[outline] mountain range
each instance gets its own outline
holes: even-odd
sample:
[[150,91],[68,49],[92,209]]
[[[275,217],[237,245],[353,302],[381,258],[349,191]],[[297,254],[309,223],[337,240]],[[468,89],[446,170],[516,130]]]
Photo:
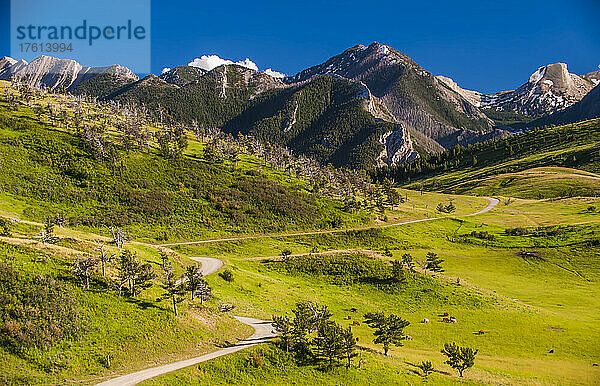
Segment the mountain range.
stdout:
[[54,91],[61,89],[67,91],[72,91],[79,85],[89,79],[102,75],[117,80],[114,84],[117,87],[139,79],[127,68],[119,65],[115,65],[103,67],[86,67],[73,60],[67,59],[60,59],[43,55],[28,63],[23,60],[17,61],[8,57],[4,57],[0,59],[0,79],[7,80],[14,78],[19,78],[34,87],[38,87],[42,86]]
[[565,63],[556,63],[540,67],[530,76],[528,81],[515,90],[498,92],[492,95],[487,95],[474,91],[462,89],[450,78],[439,76],[438,78],[443,81],[450,87],[462,95],[475,105],[483,109],[516,113],[528,117],[536,118],[556,112],[571,106],[579,101],[593,89],[600,81],[600,71],[592,72],[582,76],[570,73]]
[[6,57],[0,59],[0,80],[21,79],[33,86],[87,95],[101,99],[144,104],[152,111],[162,110],[170,120],[207,127],[218,127],[227,132],[252,134],[262,140],[283,144],[298,153],[311,156],[322,162],[358,168],[398,164],[460,145],[465,145],[508,135],[518,125],[529,127],[571,122],[598,116],[600,70],[581,76],[569,73],[565,63],[542,65],[519,89],[488,95],[462,88],[449,77],[433,75],[404,54],[388,46],[374,42],[368,46],[356,45],[322,63],[282,79],[236,64],[221,65],[208,71],[194,66],[178,66],[158,76],[150,75],[140,79],[127,68],[117,65],[105,67],[85,67],[73,60],[41,56],[30,63]]

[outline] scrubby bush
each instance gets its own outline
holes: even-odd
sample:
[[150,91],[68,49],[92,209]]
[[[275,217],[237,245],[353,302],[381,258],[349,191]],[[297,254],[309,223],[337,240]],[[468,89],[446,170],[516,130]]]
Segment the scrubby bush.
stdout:
[[11,235],[10,230],[11,232],[11,224],[10,220],[6,219],[7,218],[0,217],[0,236],[9,236]]
[[2,319],[0,330],[0,336],[6,345],[18,352],[26,348],[31,347],[46,349],[63,340],[76,337],[83,330],[83,318],[76,303],[74,290],[68,285],[57,281],[47,276],[34,276],[23,274],[5,263],[0,263],[0,312]]
[[450,202],[446,205],[442,204],[444,203],[439,203],[436,208],[437,211],[444,213],[451,213],[455,211],[456,209],[453,203],[451,202]]
[[233,282],[234,280],[234,276],[231,270],[227,269],[226,269],[218,274],[224,280],[228,282]]
[[370,257],[360,253],[354,253],[350,254],[342,254],[311,256],[303,256],[288,260],[284,262],[267,262],[270,268],[284,271],[294,274],[307,274],[311,276],[321,276],[331,283],[341,285],[346,285],[356,283],[396,283],[392,279],[392,267],[388,266],[384,261]]
[[470,235],[473,237],[480,239],[492,241],[495,239],[495,236],[486,231],[472,231]]

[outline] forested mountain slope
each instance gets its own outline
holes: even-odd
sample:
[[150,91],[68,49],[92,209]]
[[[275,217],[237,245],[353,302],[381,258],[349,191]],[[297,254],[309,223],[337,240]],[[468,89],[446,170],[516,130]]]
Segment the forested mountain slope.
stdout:
[[596,173],[600,172],[600,119],[595,119],[578,123],[555,127],[533,129],[510,137],[479,144],[451,149],[439,154],[418,159],[412,164],[393,167],[385,167],[374,170],[373,175],[376,180],[392,179],[401,184],[408,184],[413,187],[422,186],[428,189],[448,190],[453,186],[477,179],[504,173],[512,173],[543,166],[560,166],[580,169]]
[[342,78],[329,76],[320,76],[304,83],[261,95],[252,101],[249,107],[241,114],[223,125],[225,131],[249,133],[264,141],[284,144],[298,153],[310,156],[324,163],[361,168],[376,164],[393,164],[412,160],[419,155],[413,150],[410,136],[402,126],[376,117],[384,117],[389,119],[390,115],[385,106],[373,96],[364,84]]

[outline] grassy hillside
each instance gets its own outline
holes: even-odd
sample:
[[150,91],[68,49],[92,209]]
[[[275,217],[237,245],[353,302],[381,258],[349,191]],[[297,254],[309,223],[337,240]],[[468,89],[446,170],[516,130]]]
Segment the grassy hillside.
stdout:
[[[156,300],[162,291],[156,286],[136,297],[119,297],[108,279],[95,274],[90,290],[85,290],[71,272],[72,258],[84,251],[92,251],[94,245],[89,242],[63,237],[54,245],[33,244],[27,247],[17,245],[33,235],[16,232],[12,238],[0,241],[0,289],[3,295],[0,304],[3,317],[0,339],[0,384],[54,384],[63,380],[91,382],[112,372],[128,371],[145,367],[152,361],[163,361],[204,351],[214,350],[216,344],[224,340],[247,335],[248,329],[216,310],[216,303],[201,309],[191,302],[189,307],[182,306],[183,317],[175,318],[168,302]],[[143,260],[157,267],[161,259],[155,250],[131,246]],[[181,273],[181,263],[174,259],[177,270]]]
[[[580,169],[595,173],[600,172],[600,120],[591,120],[575,124],[558,127],[534,129],[510,137],[461,148],[452,149],[441,154],[422,158],[409,165],[381,168],[374,171],[373,176],[378,180],[389,178],[405,186],[448,191],[461,191],[460,184],[503,174],[520,172],[537,167],[556,166]],[[594,194],[593,189],[574,189],[582,193]],[[556,189],[556,194],[562,194],[565,189]],[[536,193],[532,191],[526,195],[521,197],[530,197]]]
[[457,184],[443,190],[461,194],[469,194],[495,196],[515,197],[529,199],[535,198],[539,199],[546,198],[584,196],[595,196],[600,194],[600,175],[593,173],[570,168],[558,167],[542,167],[529,169],[519,172],[501,174]]
[[156,147],[127,149],[109,130],[100,140],[105,149],[103,156],[74,130],[60,129],[41,121],[31,108],[23,107],[16,111],[10,109],[5,102],[0,101],[0,181],[1,193],[5,198],[20,202],[19,212],[24,218],[41,221],[49,217],[62,216],[68,226],[88,228],[106,233],[106,227],[113,226],[125,228],[131,236],[162,241],[206,236],[214,234],[276,232],[298,229],[325,228],[364,223],[367,215],[345,212],[341,203],[313,193],[309,184],[302,180],[290,177],[286,172],[266,168],[261,160],[241,153],[235,164],[221,160],[208,159],[204,144],[195,141],[190,145],[186,156],[176,159],[165,158]]

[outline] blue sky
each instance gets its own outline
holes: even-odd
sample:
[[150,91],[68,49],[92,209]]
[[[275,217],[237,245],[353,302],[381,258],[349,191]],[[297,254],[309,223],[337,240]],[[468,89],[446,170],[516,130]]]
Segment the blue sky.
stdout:
[[[262,69],[270,68],[292,75],[304,68],[317,64],[355,44],[368,44],[373,41],[387,44],[405,53],[432,73],[450,76],[463,87],[489,92],[518,87],[541,65],[561,61],[567,63],[570,71],[581,74],[596,70],[600,64],[600,2],[596,0],[495,1],[397,1],[293,2],[270,1],[250,2],[236,0],[205,2],[192,2],[180,0],[152,0],[152,72],[159,74],[162,68],[185,64],[202,55],[213,54],[236,61],[249,58]],[[9,55],[9,5],[7,0],[0,0],[2,5],[0,21],[0,55]]]

